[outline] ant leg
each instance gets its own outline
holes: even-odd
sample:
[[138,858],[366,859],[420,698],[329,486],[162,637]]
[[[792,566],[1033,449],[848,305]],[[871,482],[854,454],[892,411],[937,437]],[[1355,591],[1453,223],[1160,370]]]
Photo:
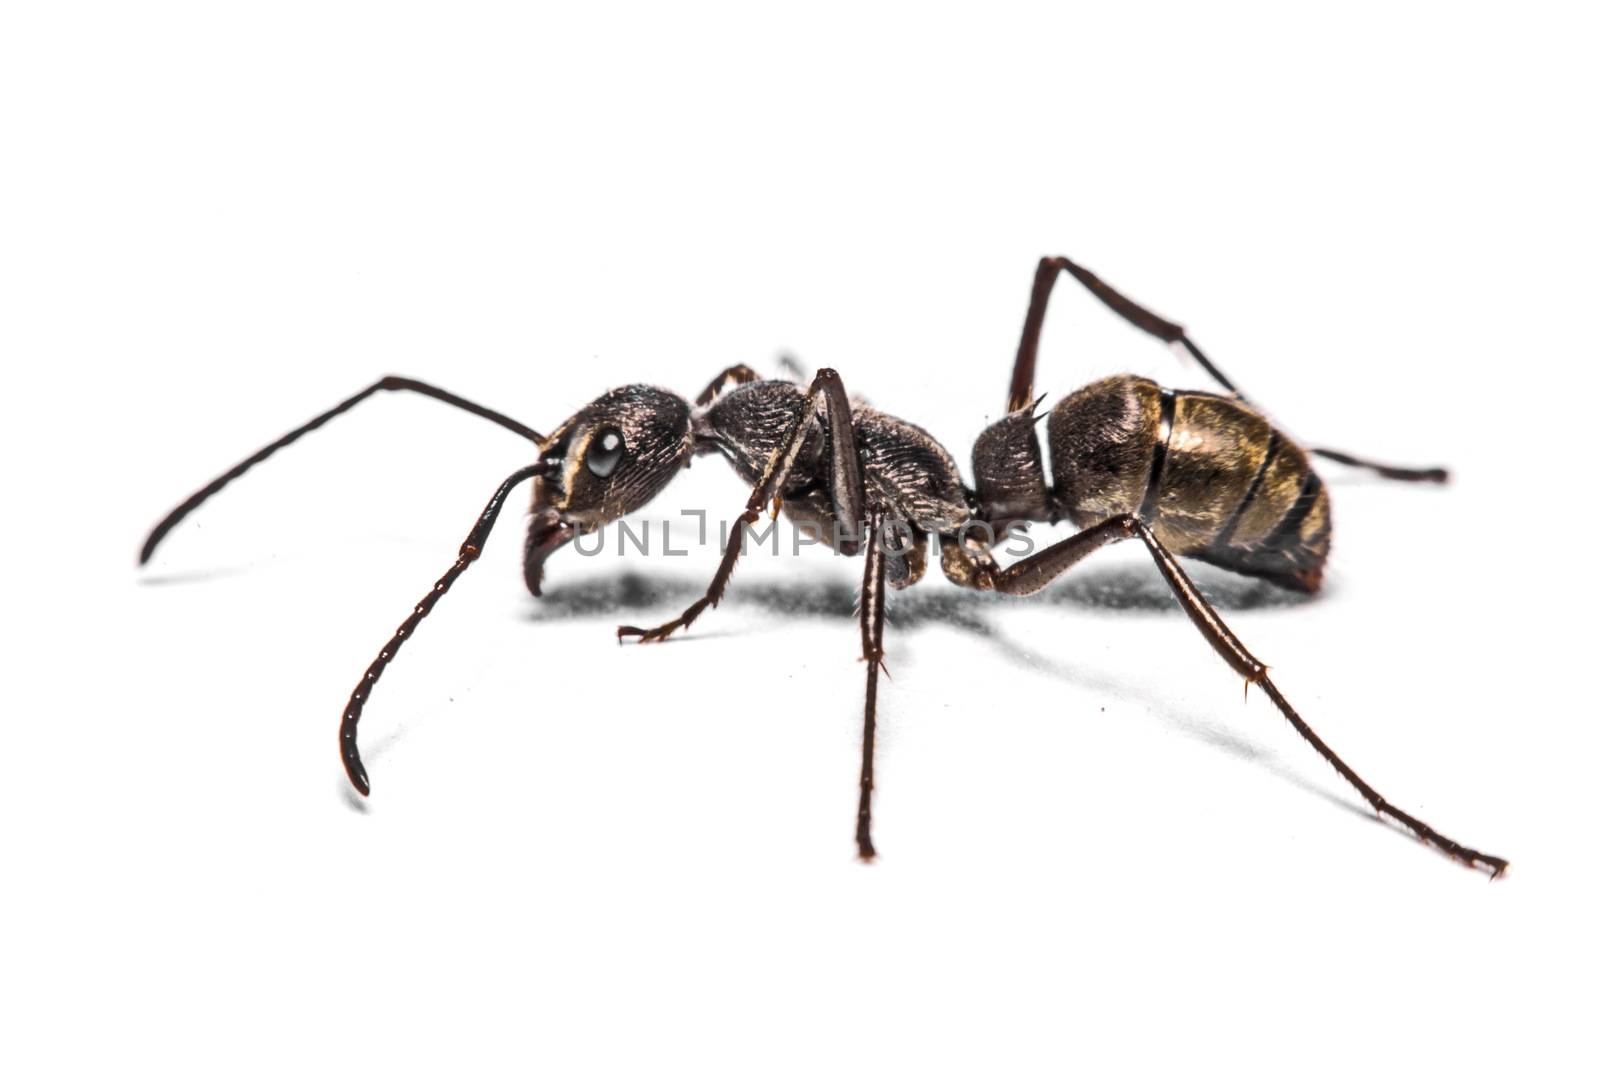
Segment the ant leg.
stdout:
[[806,439],[806,433],[825,399],[832,450],[830,493],[836,519],[841,531],[841,551],[848,549],[850,540],[858,540],[865,513],[865,495],[847,394],[837,373],[830,368],[819,369],[806,394],[803,406],[783,441],[770,456],[763,475],[731,529],[723,557],[707,591],[676,619],[648,630],[626,625],[617,629],[619,643],[623,637],[637,637],[643,642],[664,640],[679,628],[686,628],[708,607],[714,608],[724,594],[735,565],[742,552],[744,530],[753,525],[784,484]]
[[866,692],[864,706],[863,736],[856,835],[859,858],[869,862],[876,854],[870,835],[871,811],[871,796],[874,785],[874,765],[877,683],[883,660],[883,632],[885,616],[885,572],[883,560],[882,515],[876,513],[869,519],[867,548],[860,611],[863,659],[867,665]]
[[141,566],[147,563],[165,536],[190,513],[231,482],[279,450],[351,409],[364,400],[381,391],[411,391],[430,397],[489,420],[533,442],[542,448],[546,440],[544,436],[515,420],[453,394],[416,380],[392,376],[388,376],[350,397],[254,453],[200,489],[176,507],[153,528],[142,547],[139,560]]
[[1267,667],[1254,657],[1211,607],[1172,554],[1138,516],[1124,515],[1110,518],[1002,570],[992,563],[975,567],[973,585],[1015,595],[1035,593],[1097,549],[1122,540],[1140,538],[1183,609],[1217,654],[1248,683],[1257,684],[1294,728],[1356,790],[1379,815],[1397,820],[1420,839],[1460,862],[1489,871],[1492,877],[1501,875],[1509,865],[1506,860],[1468,848],[1447,837],[1387,801],[1334,752],[1298,714],[1268,676]]
[[1065,257],[1043,257],[1038,264],[1012,379],[1007,413],[1019,411],[1031,404],[1038,346],[1047,307],[1057,277],[1062,270],[1067,271],[1114,313],[1139,329],[1170,344],[1177,343],[1183,345],[1200,366],[1220,385],[1242,402],[1249,403],[1240,391],[1187,337],[1183,327],[1162,318],[1130,300],[1099,279],[1096,275]]
[[371,787],[358,750],[357,733],[362,713],[372,690],[387,666],[420,622],[449,590],[456,580],[480,555],[510,491],[519,484],[546,471],[549,467],[542,461],[519,470],[506,479],[497,489],[459,549],[456,561],[414,608],[377,655],[350,696],[340,721],[339,738],[341,758],[352,785],[361,795],[368,795]]
[[1371,471],[1386,479],[1401,481],[1413,481],[1443,483],[1449,481],[1449,471],[1445,468],[1417,468],[1397,467],[1352,456],[1347,453],[1322,447],[1312,447],[1307,450],[1314,455],[1343,465]]
[[[1256,407],[1239,389],[1189,338],[1184,327],[1161,317],[1129,299],[1088,270],[1065,257],[1044,257],[1039,262],[1013,372],[1008,401],[1008,413],[1020,411],[1032,404],[1038,346],[1046,310],[1057,277],[1064,269],[1108,308],[1135,327],[1165,342],[1182,346],[1203,370],[1238,401],[1252,407]],[[1312,448],[1314,454],[1338,463],[1372,471],[1385,478],[1406,481],[1448,481],[1448,472],[1440,468],[1405,468],[1364,460],[1336,450]]]
[[701,392],[697,397],[695,403],[696,407],[702,407],[712,402],[723,391],[729,387],[739,385],[760,379],[760,374],[745,364],[741,363],[727,368],[715,377]]
[[[811,376],[804,363],[793,353],[785,351],[779,353],[776,360],[783,378],[797,385],[804,384]],[[858,393],[851,393],[850,400],[854,408],[871,407],[870,400]]]

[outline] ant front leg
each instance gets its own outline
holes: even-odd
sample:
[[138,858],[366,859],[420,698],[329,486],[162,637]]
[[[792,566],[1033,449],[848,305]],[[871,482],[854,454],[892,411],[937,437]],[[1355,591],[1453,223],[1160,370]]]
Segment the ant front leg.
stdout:
[[947,572],[971,586],[1017,596],[1035,594],[1092,553],[1108,545],[1135,537],[1142,541],[1187,616],[1221,658],[1249,684],[1257,684],[1300,735],[1350,783],[1379,815],[1393,818],[1425,842],[1466,865],[1486,870],[1493,878],[1502,874],[1508,866],[1507,860],[1473,850],[1440,833],[1394,805],[1370,786],[1313,731],[1268,677],[1268,668],[1254,657],[1209,604],[1169,550],[1160,542],[1147,524],[1135,515],[1114,516],[1003,569],[986,557],[972,558],[955,539],[946,539],[942,546]]
[[736,386],[760,379],[760,374],[746,364],[740,363],[727,368],[715,377],[698,395],[695,402],[697,407],[703,407],[711,403],[725,390],[731,386]]
[[846,538],[858,537],[865,514],[865,493],[847,393],[838,374],[830,368],[819,369],[805,396],[804,403],[781,444],[771,454],[763,474],[730,531],[723,558],[706,593],[674,620],[650,629],[622,625],[617,631],[619,643],[624,637],[635,637],[644,642],[664,640],[678,629],[688,627],[706,608],[714,608],[723,596],[742,550],[744,530],[754,524],[788,478],[806,439],[806,433],[821,406],[825,408],[832,448],[831,499],[837,523]]
[[[1058,275],[1065,270],[1103,304],[1134,327],[1171,345],[1180,345],[1209,376],[1241,403],[1256,407],[1228,377],[1190,340],[1184,327],[1158,315],[1121,294],[1090,271],[1065,257],[1045,257],[1039,261],[1011,380],[1007,411],[1011,414],[1029,407],[1033,398],[1038,348],[1047,306]],[[1442,468],[1418,468],[1400,467],[1362,459],[1341,451],[1323,448],[1310,448],[1311,453],[1340,464],[1367,470],[1391,480],[1441,482],[1448,481],[1448,471]]]

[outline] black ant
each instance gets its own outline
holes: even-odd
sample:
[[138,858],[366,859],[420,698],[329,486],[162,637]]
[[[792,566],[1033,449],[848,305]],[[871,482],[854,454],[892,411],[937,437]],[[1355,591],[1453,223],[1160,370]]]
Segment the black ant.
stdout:
[[[150,533],[139,558],[145,564],[168,531],[205,500],[271,454],[381,391],[414,391],[491,420],[535,443],[541,456],[500,483],[462,545],[456,560],[385,644],[354,689],[341,718],[338,745],[349,780],[365,796],[370,784],[356,744],[360,716],[379,677],[416,626],[480,554],[510,492],[532,479],[532,513],[524,550],[524,579],[538,597],[545,561],[563,545],[645,505],[697,454],[720,453],[753,488],[706,593],[679,616],[655,628],[618,627],[618,639],[663,640],[721,601],[743,546],[743,533],[769,507],[818,530],[837,552],[866,557],[860,616],[866,690],[856,841],[863,860],[875,855],[870,833],[877,680],[882,665],[885,587],[906,588],[924,577],[930,538],[935,538],[944,575],[960,586],[1018,596],[1037,592],[1096,550],[1127,538],[1141,541],[1184,611],[1226,663],[1265,693],[1292,725],[1373,807],[1458,861],[1501,875],[1508,861],[1461,845],[1386,801],[1317,736],[1208,603],[1177,561],[1185,555],[1308,594],[1319,589],[1330,542],[1330,496],[1304,450],[1266,420],[1176,325],[1137,305],[1073,262],[1060,256],[1039,262],[1011,381],[1007,415],[982,431],[973,450],[975,488],[966,487],[951,456],[925,430],[850,400],[836,371],[820,369],[806,389],[788,381],[765,380],[741,363],[720,373],[692,403],[667,390],[635,384],[605,393],[547,435],[460,397],[415,380],[388,376],[248,457],[180,504]],[[1128,323],[1187,352],[1229,395],[1166,389],[1143,377],[1120,375],[1085,386],[1039,416],[1033,390],[1037,350],[1050,291],[1064,270]],[[1082,531],[1003,568],[993,559],[994,530],[1066,519]],[[1399,480],[1443,482],[1445,470],[1390,467],[1323,448],[1310,453]],[[1036,424],[1045,420],[1054,485],[1046,478]]]

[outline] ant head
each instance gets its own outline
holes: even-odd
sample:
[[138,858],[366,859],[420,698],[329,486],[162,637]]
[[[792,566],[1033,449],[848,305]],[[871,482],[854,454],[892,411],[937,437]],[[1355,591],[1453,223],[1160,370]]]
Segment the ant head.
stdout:
[[551,432],[540,454],[549,469],[535,481],[533,512],[525,548],[524,577],[530,592],[539,596],[544,559],[579,534],[590,532],[644,505],[686,464],[694,449],[688,402],[669,391],[636,384],[608,391]]

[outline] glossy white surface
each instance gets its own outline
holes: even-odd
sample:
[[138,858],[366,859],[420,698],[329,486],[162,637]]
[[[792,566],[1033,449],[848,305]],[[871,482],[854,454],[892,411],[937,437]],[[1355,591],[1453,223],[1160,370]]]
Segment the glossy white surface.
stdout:
[[[5,243],[7,674],[0,780],[6,1060],[59,1063],[158,1050],[164,1061],[921,1062],[1173,1062],[1212,1048],[1235,1062],[1573,1061],[1592,1053],[1595,701],[1591,686],[1595,224],[1589,32],[1576,15],[1216,14],[1012,14],[989,26],[857,15],[836,23],[636,13],[593,22],[318,8],[240,20],[200,11],[16,17],[0,76],[31,103],[11,116]],[[693,598],[716,566],[712,548],[669,560],[553,558],[543,602],[521,589],[516,515],[403,652],[375,694],[364,734],[373,798],[357,804],[336,761],[335,723],[362,666],[441,571],[497,481],[530,457],[516,437],[418,397],[383,396],[252,473],[177,531],[142,575],[133,555],[162,510],[262,443],[386,372],[413,374],[547,428],[608,387],[637,379],[693,393],[727,363],[770,367],[782,348],[941,437],[969,474],[970,441],[1000,411],[1036,256],[1064,252],[1173,319],[1302,441],[1457,470],[1448,490],[1387,485],[1331,468],[1337,540],[1326,596],[1295,603],[1196,564],[1227,618],[1322,736],[1397,804],[1515,867],[1494,885],[1365,817],[1358,798],[1191,631],[1137,545],[1121,545],[1033,602],[991,604],[930,579],[893,599],[879,749],[875,865],[852,858],[862,673],[851,604],[860,564],[821,555],[744,561],[725,605],[665,647],[618,647],[613,626],[659,622]],[[1038,386],[1055,396],[1118,369],[1200,387],[1198,374],[1063,283],[1046,332]],[[650,509],[734,517],[747,490],[710,458],[683,475]]]

